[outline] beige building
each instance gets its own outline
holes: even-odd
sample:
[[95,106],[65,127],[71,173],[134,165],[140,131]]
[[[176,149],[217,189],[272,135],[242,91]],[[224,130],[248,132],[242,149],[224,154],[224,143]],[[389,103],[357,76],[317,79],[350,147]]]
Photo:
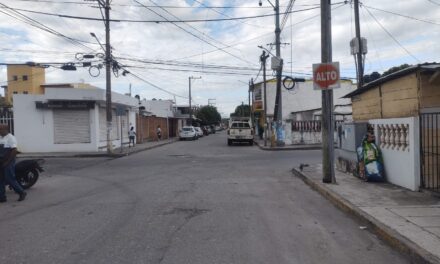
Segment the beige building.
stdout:
[[5,97],[7,105],[12,105],[12,98],[13,94],[43,94],[45,89],[41,86],[45,83],[45,68],[33,66],[34,67],[29,66],[25,64],[12,64],[7,66],[7,86],[2,86],[5,90]]
[[413,66],[386,76],[365,85],[360,89],[346,95],[344,98],[351,98],[352,102],[353,116],[353,121],[365,121],[373,119],[391,118],[410,117],[417,116],[422,113],[431,112],[438,112],[440,109],[440,64],[423,64],[421,65]]
[[91,85],[86,83],[68,83],[46,84],[45,79],[45,67],[37,66],[30,66],[26,64],[11,64],[7,66],[7,79],[8,85],[4,86],[5,101],[7,105],[13,105],[13,94],[32,94],[36,95],[40,94],[44,94],[46,88],[65,88],[88,89],[96,89],[97,87]]

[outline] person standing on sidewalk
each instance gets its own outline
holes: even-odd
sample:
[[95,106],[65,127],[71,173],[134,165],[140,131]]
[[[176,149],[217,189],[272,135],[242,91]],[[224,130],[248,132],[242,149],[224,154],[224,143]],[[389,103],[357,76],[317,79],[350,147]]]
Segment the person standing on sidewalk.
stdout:
[[135,146],[135,141],[136,131],[135,133],[134,128],[133,125],[128,133],[129,135],[129,148],[132,143],[133,147]]
[[7,182],[19,196],[18,201],[23,201],[27,194],[19,184],[16,179],[15,172],[15,160],[17,152],[17,141],[15,137],[9,132],[9,126],[4,124],[0,124],[0,146],[1,164],[0,189],[0,202],[6,202],[7,200],[5,192],[5,186]]
[[162,136],[162,134],[160,126],[157,126],[157,130],[156,130],[158,141],[160,141]]

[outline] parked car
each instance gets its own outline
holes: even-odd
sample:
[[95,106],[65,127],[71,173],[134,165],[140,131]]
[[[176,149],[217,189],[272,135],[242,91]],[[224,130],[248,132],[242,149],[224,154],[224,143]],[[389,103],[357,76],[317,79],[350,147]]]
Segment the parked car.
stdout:
[[204,134],[201,128],[199,127],[195,127],[196,133],[199,138],[204,136]]
[[198,138],[197,135],[195,128],[192,126],[184,126],[179,132],[179,138],[180,140],[184,140],[188,139],[195,140]]

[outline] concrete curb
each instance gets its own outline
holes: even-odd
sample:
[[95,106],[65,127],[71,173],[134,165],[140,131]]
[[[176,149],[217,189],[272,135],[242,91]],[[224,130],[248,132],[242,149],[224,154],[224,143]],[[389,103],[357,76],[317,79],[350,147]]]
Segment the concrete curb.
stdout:
[[265,147],[259,144],[258,142],[254,140],[254,142],[261,150],[270,151],[285,151],[304,150],[320,150],[323,148],[320,146],[310,146],[292,147],[285,147],[281,148],[277,147],[273,148],[269,147]]
[[116,153],[109,154],[107,153],[83,153],[79,154],[63,155],[58,155],[49,153],[41,155],[32,155],[20,154],[19,153],[18,158],[26,159],[49,158],[84,158],[103,157],[114,158],[114,159],[123,157],[138,153],[144,151],[164,146],[175,142],[179,140],[173,140],[169,141],[158,144],[137,149],[130,152]]
[[314,190],[321,194],[338,208],[347,213],[366,223],[371,231],[392,247],[402,253],[408,256],[413,263],[424,264],[440,264],[440,260],[416,244],[406,238],[399,233],[384,224],[375,218],[366,213],[356,206],[335,192],[310,179],[301,172],[295,168],[293,168],[292,173],[301,179]]

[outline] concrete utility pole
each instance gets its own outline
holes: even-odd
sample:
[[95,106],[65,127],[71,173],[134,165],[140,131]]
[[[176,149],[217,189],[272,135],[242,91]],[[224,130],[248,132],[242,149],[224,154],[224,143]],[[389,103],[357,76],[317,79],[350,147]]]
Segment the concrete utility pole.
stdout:
[[189,76],[189,118],[190,124],[188,125],[192,126],[192,107],[191,103],[192,99],[191,92],[191,80],[194,79],[201,79],[201,77],[195,77],[191,76],[190,78]]
[[269,56],[270,55],[266,55],[266,53],[263,49],[263,52],[261,56],[260,55],[260,60],[262,64],[263,74],[263,84],[264,96],[263,100],[264,100],[263,104],[264,110],[264,146],[267,146],[267,131],[268,127],[267,116],[267,106],[266,87],[266,61]]
[[106,44],[105,56],[106,66],[106,110],[107,132],[107,153],[113,153],[113,147],[111,139],[112,121],[112,110],[111,87],[111,69],[112,63],[110,39],[110,0],[106,0],[104,8],[105,10]]
[[358,43],[359,47],[359,52],[356,54],[357,58],[357,72],[358,76],[357,81],[358,82],[357,87],[359,90],[363,85],[363,75],[364,71],[363,66],[363,57],[362,59],[363,53],[363,47],[361,37],[360,28],[359,7],[359,0],[354,0],[354,4],[355,22],[356,39]]
[[[275,3],[275,7],[274,7],[276,15],[275,20],[275,35],[276,57],[280,60],[280,64],[277,70],[277,74],[276,75],[277,79],[276,90],[276,97],[274,113],[274,119],[277,123],[277,128],[278,130],[281,125],[282,127],[282,99],[281,90],[282,64],[280,46],[281,45],[280,40],[280,35],[281,31],[280,27],[279,0],[276,0]],[[277,140],[277,144],[282,146],[284,142],[283,142],[278,139]]]
[[[322,162],[323,166],[323,183],[335,183],[334,164],[334,139],[333,104],[333,93],[332,89],[327,89],[322,91],[322,117],[321,117],[323,156]],[[332,45],[331,22],[331,0],[321,0],[321,63],[328,63],[332,62]]]

